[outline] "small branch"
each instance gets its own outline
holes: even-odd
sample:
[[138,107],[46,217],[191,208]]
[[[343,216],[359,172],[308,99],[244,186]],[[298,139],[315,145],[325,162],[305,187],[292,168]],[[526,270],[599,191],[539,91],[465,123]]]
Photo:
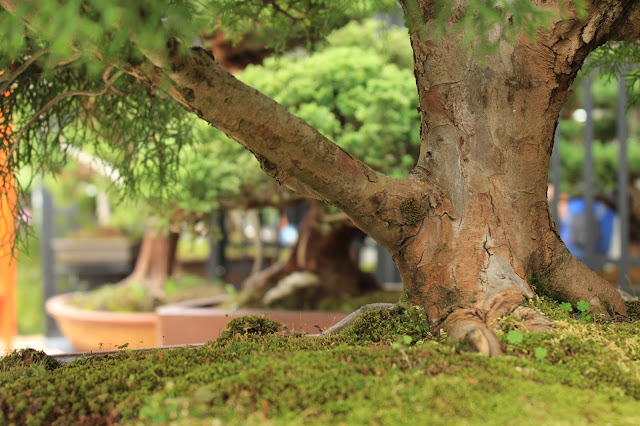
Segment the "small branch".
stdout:
[[282,14],[286,17],[293,22],[301,22],[303,21],[303,17],[296,17],[291,14],[291,13],[279,6],[275,0],[271,2],[271,4],[276,11]]
[[15,140],[6,156],[6,158],[1,167],[7,166],[6,165],[15,152],[26,129],[27,129],[39,119],[39,117],[57,103],[64,99],[75,96],[85,96],[87,97],[100,96],[106,93],[114,82],[125,72],[121,71],[117,71],[114,75],[109,78],[109,75],[114,67],[110,66],[103,72],[103,81],[105,81],[105,86],[101,89],[97,91],[83,91],[79,90],[69,91],[58,95],[44,105],[20,130],[17,135]]
[[45,54],[49,52],[49,48],[47,47],[35,53],[26,61],[12,74],[8,76],[8,80],[0,87],[0,93],[6,92],[17,78],[34,62],[40,57]]

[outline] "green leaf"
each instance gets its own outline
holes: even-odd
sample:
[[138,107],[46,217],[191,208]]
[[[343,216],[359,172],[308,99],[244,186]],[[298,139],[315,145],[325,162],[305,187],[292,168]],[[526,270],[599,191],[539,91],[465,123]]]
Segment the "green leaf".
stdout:
[[517,330],[510,330],[507,335],[507,340],[510,344],[514,344],[521,343],[523,340],[523,333]]
[[407,335],[403,335],[405,336],[402,336],[403,343],[406,345],[410,345],[413,341],[412,337]]
[[577,309],[581,312],[585,313],[589,310],[590,306],[589,302],[583,301],[585,300],[580,300],[576,305]]
[[129,343],[125,343],[123,344],[119,346],[118,345],[118,349],[124,349],[128,347],[129,345]]
[[560,308],[566,311],[567,312],[571,312],[573,311],[573,307],[572,307],[571,303],[567,302],[564,302],[560,304]]
[[536,347],[534,350],[534,354],[536,358],[537,359],[541,361],[545,361],[544,360],[548,355],[548,350],[544,348],[540,347]]

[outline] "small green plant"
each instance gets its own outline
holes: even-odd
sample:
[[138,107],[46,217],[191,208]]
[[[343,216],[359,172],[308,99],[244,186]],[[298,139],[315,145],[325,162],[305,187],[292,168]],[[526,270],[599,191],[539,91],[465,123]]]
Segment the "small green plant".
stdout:
[[580,311],[579,317],[580,321],[586,322],[587,321],[591,319],[591,315],[589,314],[590,306],[589,302],[583,301],[585,300],[581,300],[576,304],[576,308]]
[[396,349],[403,348],[403,347],[411,345],[412,342],[413,344],[413,339],[411,336],[407,335],[403,335],[401,336],[397,336],[397,337],[396,341],[392,343],[392,348]]
[[116,348],[123,350],[121,349],[126,349],[129,345],[128,341],[127,343],[125,343],[121,345],[120,345]]
[[[576,309],[580,312],[576,316],[577,319],[584,322],[591,320],[591,315],[589,314],[590,306],[589,302],[582,300],[576,303]],[[561,310],[562,309],[569,313],[573,312],[573,307],[571,303],[567,302],[560,303]]]
[[[507,340],[509,344],[518,344],[522,343],[524,339],[524,335],[521,331],[513,329],[507,333]],[[534,357],[542,363],[544,363],[545,358],[549,355],[547,349],[540,347],[536,347],[534,350]],[[570,303],[569,306],[571,308]]]
[[572,307],[571,303],[567,302],[563,302],[560,304],[560,308],[567,312],[571,312],[573,311],[573,307]]
[[507,335],[507,341],[511,344],[513,344],[522,343],[523,339],[523,333],[517,330],[510,330]]
[[536,347],[534,350],[534,354],[535,358],[539,360],[543,364],[545,359],[548,355],[548,350],[544,348],[540,347]]

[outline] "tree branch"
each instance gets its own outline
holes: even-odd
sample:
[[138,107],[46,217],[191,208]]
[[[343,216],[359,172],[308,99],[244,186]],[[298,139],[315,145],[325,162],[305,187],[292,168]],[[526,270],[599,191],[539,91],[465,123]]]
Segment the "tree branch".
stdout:
[[7,76],[7,79],[0,88],[0,93],[6,92],[10,87],[13,82],[34,62],[41,56],[49,52],[49,48],[47,47],[35,53],[27,60],[14,72]]
[[626,2],[624,16],[619,25],[617,25],[609,41],[623,41],[636,40],[640,39],[640,1],[636,0]]
[[368,166],[355,158],[273,100],[241,82],[216,64],[211,54],[203,49],[194,48],[186,55],[180,54],[178,45],[170,44],[165,55],[145,52],[150,62],[129,66],[129,72],[137,78],[155,85],[160,85],[166,73],[170,79],[168,93],[187,109],[232,137],[252,152],[260,163],[264,171],[279,182],[297,192],[332,204],[348,214],[357,226],[366,231],[383,244],[394,245],[406,235],[400,235],[401,231],[389,231],[390,217],[399,214],[381,208],[387,194],[420,193],[416,198],[420,198],[426,191],[423,185],[408,185],[401,180],[393,179],[376,172]]

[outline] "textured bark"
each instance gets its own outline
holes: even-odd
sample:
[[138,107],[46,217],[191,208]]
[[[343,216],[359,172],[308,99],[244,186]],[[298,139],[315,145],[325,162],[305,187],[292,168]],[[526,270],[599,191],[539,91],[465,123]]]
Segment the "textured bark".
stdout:
[[195,49],[185,57],[171,44],[166,55],[148,55],[151,64],[128,68],[131,73],[153,84],[166,72],[173,83],[168,92],[186,108],[232,136],[253,152],[266,172],[289,188],[340,207],[358,226],[385,246],[392,254],[401,273],[409,302],[423,306],[435,330],[443,327],[453,338],[468,341],[474,349],[487,354],[500,354],[500,345],[490,329],[505,314],[517,314],[531,329],[547,329],[548,321],[519,304],[534,294],[531,284],[564,301],[588,300],[597,314],[626,319],[625,305],[616,290],[572,257],[559,237],[548,208],[546,196],[549,160],[559,111],[570,95],[569,87],[587,55],[607,40],[635,39],[640,35],[639,1],[592,1],[585,19],[579,19],[570,5],[568,19],[561,18],[565,6],[553,0],[538,5],[557,14],[548,27],[539,30],[535,42],[521,36],[513,45],[501,41],[497,52],[481,59],[474,55],[474,43],[462,48],[461,36],[424,40],[417,34],[431,34],[434,3],[426,0],[409,0],[415,5],[409,17],[414,26],[427,31],[414,31],[411,37],[422,122],[420,154],[413,172],[405,179],[391,179],[373,171],[269,99],[226,74],[205,51]]
[[[522,299],[533,295],[528,279],[536,276],[538,284],[560,299],[575,302],[581,299],[590,301],[594,310],[602,315],[627,316],[623,301],[612,287],[572,257],[560,239],[549,213],[546,197],[549,160],[559,111],[570,94],[568,88],[588,53],[613,36],[625,19],[626,12],[638,2],[602,2],[590,9],[586,20],[554,21],[547,31],[539,31],[536,43],[521,37],[514,45],[501,42],[497,53],[480,62],[472,53],[473,45],[465,51],[455,37],[434,41],[422,41],[416,33],[412,37],[416,75],[422,115],[422,145],[417,167],[425,180],[446,192],[450,205],[440,207],[442,213],[434,220],[425,220],[415,238],[394,255],[411,301],[426,307],[429,318],[449,329],[455,337],[477,340],[484,352],[496,352],[495,343],[479,323],[491,323],[514,310]],[[430,2],[421,2],[423,23],[430,12]],[[548,8],[558,8],[557,4],[550,2]]]
[[361,271],[350,253],[351,242],[361,233],[357,228],[344,224],[332,225],[330,229],[322,229],[321,206],[317,202],[312,204],[300,227],[298,240],[291,249],[287,259],[249,278],[245,284],[241,302],[243,306],[259,307],[265,305],[265,294],[278,285],[286,278],[297,272],[312,273],[317,279],[316,283],[297,288],[269,306],[289,308],[314,308],[325,299],[338,300],[342,298],[358,296],[379,288],[377,281],[372,275]]

